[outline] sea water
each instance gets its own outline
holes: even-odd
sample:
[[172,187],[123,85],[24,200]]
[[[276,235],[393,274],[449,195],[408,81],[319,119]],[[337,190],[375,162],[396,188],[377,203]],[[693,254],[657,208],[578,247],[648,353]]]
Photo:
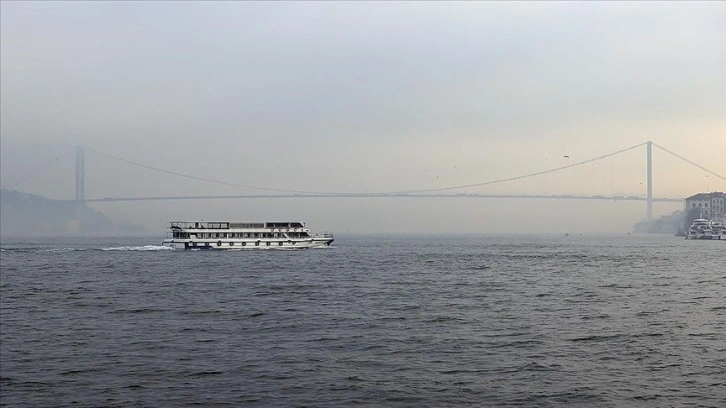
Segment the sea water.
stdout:
[[331,248],[291,251],[185,251],[160,248],[161,238],[4,239],[0,246],[0,405],[16,407],[59,406],[393,406],[726,406],[726,241],[689,241],[671,236],[479,236],[339,235]]

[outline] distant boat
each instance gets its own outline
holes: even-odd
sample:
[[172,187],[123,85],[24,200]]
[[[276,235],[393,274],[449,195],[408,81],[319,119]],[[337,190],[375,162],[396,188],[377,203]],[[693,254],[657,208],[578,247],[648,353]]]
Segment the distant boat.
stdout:
[[726,231],[722,223],[716,220],[712,220],[710,221],[704,218],[696,218],[689,228],[685,239],[696,239],[707,240],[716,239],[720,240]]
[[178,249],[238,249],[299,249],[329,246],[334,240],[332,232],[328,232],[321,235],[315,234],[301,222],[213,222],[196,221],[192,222],[171,222],[169,232],[161,245]]

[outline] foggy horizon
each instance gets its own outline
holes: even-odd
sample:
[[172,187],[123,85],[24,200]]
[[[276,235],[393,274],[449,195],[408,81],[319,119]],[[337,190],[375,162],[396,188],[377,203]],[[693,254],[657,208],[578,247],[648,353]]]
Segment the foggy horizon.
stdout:
[[[651,141],[724,176],[726,167],[726,3],[367,3],[33,2],[2,2],[0,17],[0,177],[4,188],[49,162],[48,168],[17,184],[17,190],[57,199],[74,198],[74,146],[85,146],[85,189],[87,198],[149,196],[261,194],[263,190],[208,183],[145,169],[103,156],[94,151],[160,169],[204,179],[276,190],[364,193],[443,188],[487,182],[563,167]],[[331,230],[339,233],[626,233],[645,216],[646,202],[499,199],[357,198],[307,198],[88,203],[95,210],[162,235],[169,220],[305,221],[315,231]],[[492,194],[645,196],[645,147],[641,147],[576,169],[510,183],[442,191],[454,194]],[[686,197],[700,192],[726,191],[726,181],[653,148],[653,196]],[[681,203],[654,203],[654,218],[683,208]]]

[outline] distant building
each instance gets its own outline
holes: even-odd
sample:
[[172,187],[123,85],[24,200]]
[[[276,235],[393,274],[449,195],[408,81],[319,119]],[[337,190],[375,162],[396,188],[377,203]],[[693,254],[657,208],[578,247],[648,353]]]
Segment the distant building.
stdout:
[[724,218],[726,211],[726,195],[722,192],[713,192],[709,193],[700,193],[692,196],[685,199],[685,209],[688,211],[694,209],[699,209],[701,213],[701,217],[708,219],[717,218]]

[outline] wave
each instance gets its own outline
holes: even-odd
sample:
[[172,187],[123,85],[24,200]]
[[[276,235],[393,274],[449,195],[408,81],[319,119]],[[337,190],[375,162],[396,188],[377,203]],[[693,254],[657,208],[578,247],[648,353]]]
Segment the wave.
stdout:
[[16,247],[12,248],[4,248],[0,249],[1,252],[20,253],[62,253],[71,252],[82,251],[89,250],[86,248],[58,248],[36,247]]
[[89,249],[85,248],[44,248],[42,249],[38,249],[37,252],[46,253],[64,253],[68,252],[85,251]]
[[77,248],[72,247],[58,248],[40,248],[36,247],[32,248],[2,248],[2,252],[34,253],[63,253],[87,251],[156,251],[175,250],[173,248],[157,245],[146,245],[144,246],[123,246],[113,247],[91,248]]
[[113,247],[101,248],[102,251],[159,251],[174,250],[174,248],[164,246],[156,245],[147,245],[143,246],[131,246]]
[[573,342],[590,341],[608,341],[616,339],[623,337],[623,334],[614,334],[610,335],[594,335],[572,338],[569,340]]

